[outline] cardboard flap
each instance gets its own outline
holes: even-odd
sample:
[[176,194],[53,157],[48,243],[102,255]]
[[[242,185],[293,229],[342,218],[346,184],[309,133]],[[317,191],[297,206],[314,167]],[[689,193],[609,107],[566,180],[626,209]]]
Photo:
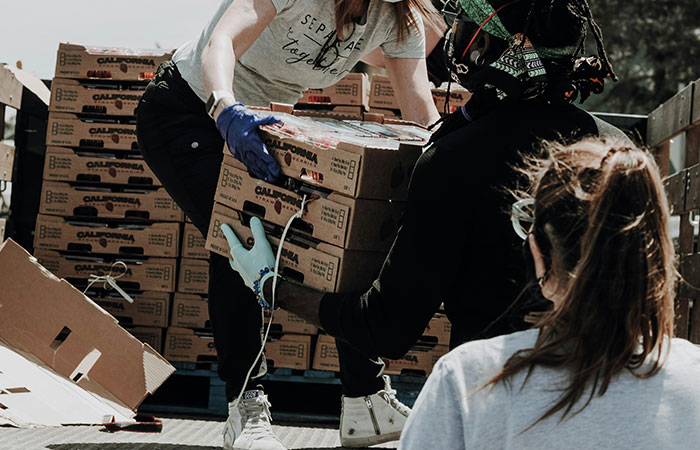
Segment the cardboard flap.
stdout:
[[50,91],[40,78],[29,72],[5,64],[0,66],[0,102],[8,105],[16,109],[20,109],[22,100],[23,87],[27,89],[35,95],[42,102],[48,106],[50,99]]
[[4,287],[0,293],[0,337],[14,348],[32,354],[61,375],[68,377],[85,389],[104,396],[106,392],[131,409],[135,409],[147,395],[175,370],[164,360],[156,363],[157,358],[148,356],[149,367],[144,365],[144,352],[154,352],[118,325],[116,319],[67,282],[54,276],[43,267],[28,253],[12,240],[7,240],[0,247],[0,285]]

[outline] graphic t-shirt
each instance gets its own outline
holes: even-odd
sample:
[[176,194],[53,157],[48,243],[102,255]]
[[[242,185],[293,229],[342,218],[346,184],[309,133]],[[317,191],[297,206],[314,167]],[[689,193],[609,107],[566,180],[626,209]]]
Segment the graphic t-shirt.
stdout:
[[[278,12],[259,37],[238,60],[234,69],[233,91],[238,101],[250,106],[269,106],[269,102],[295,103],[304,89],[330,86],[348,74],[362,57],[379,46],[386,58],[421,58],[425,56],[424,28],[420,16],[416,13],[416,26],[411,26],[403,41],[399,40],[398,26],[393,5],[382,0],[371,0],[366,15],[362,20],[347,27],[342,41],[336,38],[334,0],[271,0]],[[201,63],[202,52],[207,43],[214,28],[233,0],[223,0],[215,15],[197,39],[187,42],[177,50],[173,58],[184,79],[202,100],[206,101],[202,78]],[[325,46],[325,51],[321,58],[316,59]]]

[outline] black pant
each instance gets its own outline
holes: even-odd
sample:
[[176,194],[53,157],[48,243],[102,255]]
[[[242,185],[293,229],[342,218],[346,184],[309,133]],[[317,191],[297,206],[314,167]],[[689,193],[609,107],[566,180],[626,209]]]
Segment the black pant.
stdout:
[[[203,235],[207,235],[219,173],[223,157],[223,140],[213,121],[206,113],[204,104],[191,89],[172,62],[166,62],[159,67],[157,74],[145,91],[137,111],[137,129],[139,146],[145,160],[169,193]],[[210,277],[208,299],[209,312],[219,364],[218,374],[226,383],[229,402],[238,394],[245,380],[245,376],[260,348],[262,323],[261,310],[251,290],[245,286],[241,277],[231,269],[227,258],[211,252],[210,259]],[[384,366],[379,358],[371,358],[340,341],[336,341],[339,353],[344,394],[353,397],[371,394],[384,387],[380,375]],[[259,362],[247,384],[254,385],[266,372],[266,364]]]

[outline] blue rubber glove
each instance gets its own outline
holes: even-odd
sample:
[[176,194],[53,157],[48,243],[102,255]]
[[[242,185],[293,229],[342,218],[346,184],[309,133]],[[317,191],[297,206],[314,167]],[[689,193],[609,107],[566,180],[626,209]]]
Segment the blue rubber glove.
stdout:
[[264,299],[263,287],[266,280],[274,275],[275,258],[261,222],[257,217],[253,217],[249,223],[254,237],[254,245],[250,251],[245,248],[229,225],[224,224],[221,228],[228,242],[231,256],[229,260],[231,267],[240,274],[245,283],[255,294],[259,304],[265,309],[269,309],[271,305]]
[[279,176],[280,170],[279,163],[269,154],[267,149],[257,133],[258,126],[276,123],[280,121],[272,116],[260,118],[241,103],[238,103],[227,107],[221,112],[216,121],[216,126],[227,143],[232,154],[243,163],[252,175],[267,182],[275,182]]

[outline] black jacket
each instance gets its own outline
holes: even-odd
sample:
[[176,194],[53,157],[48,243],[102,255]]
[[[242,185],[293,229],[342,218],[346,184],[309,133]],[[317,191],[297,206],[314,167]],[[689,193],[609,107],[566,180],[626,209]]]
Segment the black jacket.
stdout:
[[527,277],[522,251],[523,243],[513,231],[508,212],[513,199],[501,189],[512,186],[514,179],[512,165],[521,160],[520,152],[532,152],[542,139],[571,142],[585,136],[611,136],[627,139],[621,131],[572,105],[554,106],[531,101],[499,108],[471,123],[458,119],[439,132],[441,136],[422,155],[413,172],[402,226],[379,275],[371,287],[363,293],[325,294],[320,309],[322,326],[329,333],[370,354],[394,358],[402,357],[422,333],[428,322],[442,302],[452,325],[452,347],[469,340],[489,337],[514,331],[525,326],[520,319],[512,320],[517,308],[506,311],[523,290]]

